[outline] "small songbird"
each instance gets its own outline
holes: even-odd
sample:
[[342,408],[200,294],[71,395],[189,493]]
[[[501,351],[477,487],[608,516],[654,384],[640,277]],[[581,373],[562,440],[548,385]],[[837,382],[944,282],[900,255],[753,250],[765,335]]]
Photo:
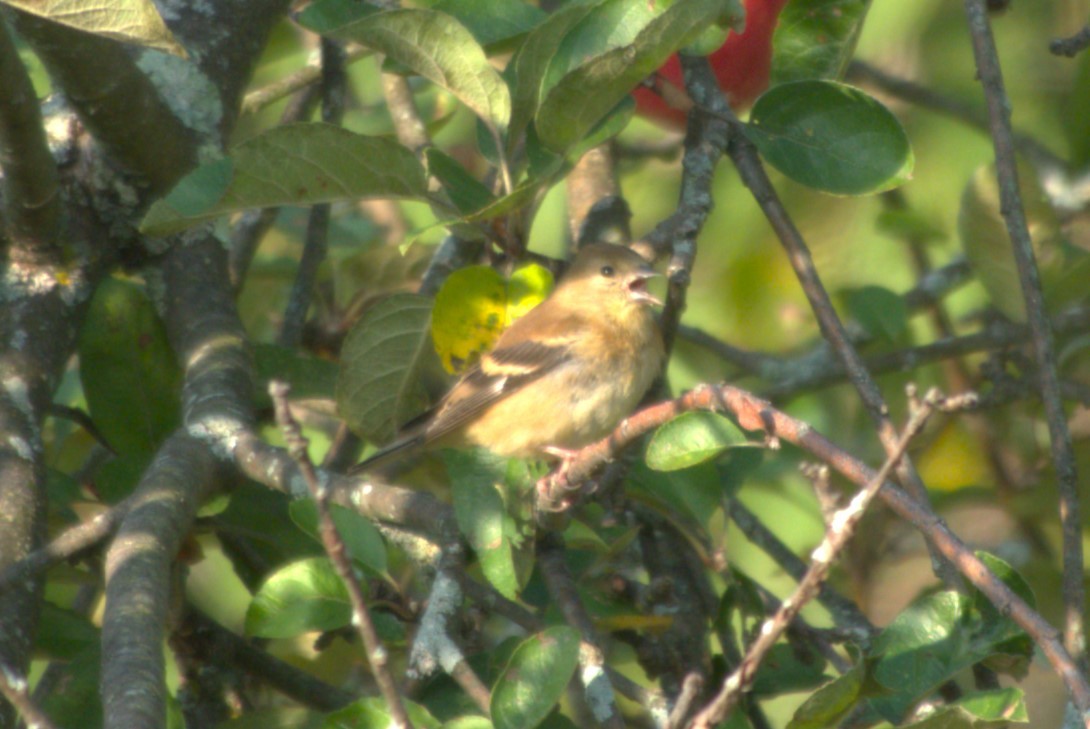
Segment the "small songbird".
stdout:
[[657,275],[640,255],[623,246],[597,243],[584,246],[550,296],[503,332],[493,348],[459,379],[447,395],[431,410],[407,425],[404,435],[352,469],[353,474],[366,471],[418,446],[484,446],[500,456],[526,458],[552,455],[567,459],[574,450],[605,436],[635,408],[662,367],[664,352],[662,336],[649,305],[662,303],[645,288],[648,279]]

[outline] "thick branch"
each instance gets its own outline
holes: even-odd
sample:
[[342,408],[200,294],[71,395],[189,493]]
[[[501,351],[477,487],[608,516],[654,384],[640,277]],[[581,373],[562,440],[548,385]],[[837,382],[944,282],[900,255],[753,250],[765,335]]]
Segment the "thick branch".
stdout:
[[62,89],[88,129],[125,167],[149,181],[152,193],[163,193],[196,164],[196,144],[191,133],[174,114],[149,79],[121,44],[93,34],[81,32],[31,15],[15,13],[16,28],[45,64],[57,86]]
[[153,729],[166,726],[166,695],[163,642],[172,593],[171,576],[174,558],[201,502],[216,484],[216,462],[208,448],[180,431],[165,443],[143,477],[133,497],[134,502],[108,552],[106,562],[106,600],[102,632],[102,694],[106,729]]

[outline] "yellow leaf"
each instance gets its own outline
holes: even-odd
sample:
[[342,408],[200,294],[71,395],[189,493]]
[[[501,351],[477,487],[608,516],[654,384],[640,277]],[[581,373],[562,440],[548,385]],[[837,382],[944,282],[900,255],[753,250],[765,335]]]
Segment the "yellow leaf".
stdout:
[[450,373],[461,373],[484,352],[489,350],[505,329],[544,299],[552,287],[552,276],[548,270],[534,263],[516,270],[507,281],[491,267],[475,265],[452,273],[437,294],[432,319],[432,338],[443,367]]

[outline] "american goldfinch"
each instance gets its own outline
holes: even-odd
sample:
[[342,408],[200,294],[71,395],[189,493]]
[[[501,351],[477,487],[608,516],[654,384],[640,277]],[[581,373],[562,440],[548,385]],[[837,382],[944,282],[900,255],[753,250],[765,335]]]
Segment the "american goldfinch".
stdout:
[[409,424],[404,435],[352,469],[351,474],[367,470],[417,446],[481,446],[503,457],[540,457],[546,454],[563,456],[608,434],[639,402],[662,367],[664,352],[662,337],[649,305],[661,304],[646,288],[647,279],[657,275],[638,254],[624,246],[593,243],[582,248],[550,296],[502,333],[494,348],[465,373],[435,408]]

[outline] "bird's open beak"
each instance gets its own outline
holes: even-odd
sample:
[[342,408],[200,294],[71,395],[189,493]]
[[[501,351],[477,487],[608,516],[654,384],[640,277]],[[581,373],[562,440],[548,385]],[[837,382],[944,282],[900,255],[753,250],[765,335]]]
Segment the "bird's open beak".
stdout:
[[627,284],[630,294],[631,300],[650,303],[662,306],[663,302],[647,290],[647,280],[661,275],[648,267],[635,272],[630,276]]

